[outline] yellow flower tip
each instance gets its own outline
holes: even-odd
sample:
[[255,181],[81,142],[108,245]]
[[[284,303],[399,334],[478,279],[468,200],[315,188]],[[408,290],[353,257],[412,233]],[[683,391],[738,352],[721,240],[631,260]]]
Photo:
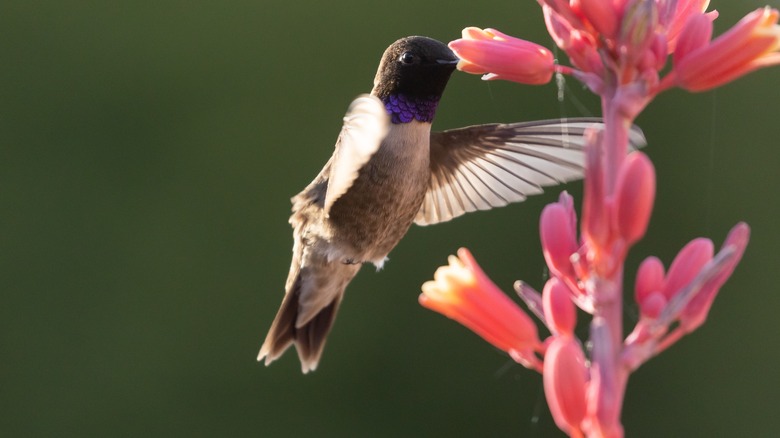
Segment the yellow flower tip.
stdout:
[[458,257],[454,255],[450,255],[449,257],[448,255],[448,263],[450,267],[454,268],[463,269],[464,265]]
[[[445,279],[440,278],[435,280],[425,282],[421,287],[422,293],[418,298],[419,303],[425,307],[445,314],[449,314],[452,308],[459,305],[462,301],[462,289],[457,282],[450,282],[451,278]],[[446,269],[446,267],[440,269]]]
[[467,27],[462,30],[462,39],[486,39],[485,36],[486,32],[481,29],[477,27]]
[[461,262],[462,262],[465,270],[467,270],[472,278],[472,284],[478,284],[482,287],[491,287],[496,288],[492,282],[482,269],[468,249],[464,248],[460,248],[457,253]]
[[439,268],[441,271],[441,278],[447,285],[450,289],[461,289],[471,287],[475,284],[476,280],[473,272],[468,269],[457,259],[455,263],[445,267]]
[[452,295],[446,285],[437,281],[426,281],[421,287],[422,293],[419,298],[421,304],[425,305],[425,302],[433,301],[438,302],[445,302],[451,300]]
[[762,10],[761,16],[757,22],[754,30],[755,34],[762,36],[777,36],[780,31],[780,26],[778,26],[779,13],[777,9],[773,9],[768,6]]
[[467,248],[463,247],[457,250],[457,254],[458,258],[462,261],[465,266],[473,267],[476,263],[474,258],[470,251]]
[[775,52],[780,51],[780,26],[778,23],[780,12],[776,9],[772,9],[767,6],[764,11],[763,22],[755,31],[755,36],[759,38],[769,38],[774,42],[767,48],[765,56],[771,56]]
[[774,24],[768,27],[757,29],[755,33],[757,38],[767,38],[773,40],[773,43],[767,48],[766,53],[777,51],[780,46],[780,25]]
[[777,9],[775,9],[769,6],[765,6],[762,11],[761,21],[763,26],[767,26],[772,25],[777,23],[779,14]]
[[482,74],[486,73],[485,68],[464,59],[459,59],[458,63],[456,66],[457,69],[466,73],[475,74]]
[[436,294],[439,290],[438,284],[436,281],[430,280],[422,284],[421,289],[423,293],[423,294],[427,295]]
[[452,303],[460,301],[462,294],[472,289],[476,283],[476,279],[473,272],[469,270],[459,258],[455,256],[449,256],[448,260],[449,264],[445,266],[441,266],[435,271],[433,280],[425,282],[421,287],[423,293],[420,298],[421,304],[429,300]]
[[516,38],[501,32],[496,29],[492,28],[485,28],[485,33],[489,35],[492,40],[500,41],[505,42],[510,42],[517,39]]
[[434,274],[434,281],[438,284],[445,286],[449,283],[452,276],[452,267],[448,265],[446,266],[442,266],[437,269]]

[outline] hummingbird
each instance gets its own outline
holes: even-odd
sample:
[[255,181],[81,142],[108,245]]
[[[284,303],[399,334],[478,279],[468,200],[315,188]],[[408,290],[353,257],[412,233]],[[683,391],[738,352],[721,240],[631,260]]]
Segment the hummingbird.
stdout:
[[[315,370],[347,287],[363,263],[372,263],[379,269],[413,223],[427,225],[444,222],[471,211],[484,210],[524,200],[529,195],[541,193],[543,187],[581,178],[584,172],[584,135],[587,128],[602,124],[599,118],[567,119],[505,124],[488,124],[431,133],[434,115],[449,79],[460,59],[443,43],[429,37],[411,36],[397,40],[382,55],[370,94],[360,95],[349,104],[332,156],[314,180],[292,200],[293,255],[282,302],[258,355],[268,366],[294,344],[304,373]],[[636,127],[631,133],[631,144],[643,145],[644,137]]]

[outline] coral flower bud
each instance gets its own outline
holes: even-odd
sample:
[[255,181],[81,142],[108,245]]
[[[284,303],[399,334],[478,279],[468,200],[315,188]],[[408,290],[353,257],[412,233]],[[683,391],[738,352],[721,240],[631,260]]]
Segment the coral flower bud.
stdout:
[[565,206],[560,203],[553,203],[548,205],[543,209],[540,220],[540,237],[544,256],[548,266],[554,274],[563,277],[574,278],[574,272],[570,258],[578,249],[572,216]]
[[689,284],[699,273],[703,266],[712,259],[714,250],[713,244],[711,240],[704,238],[697,238],[688,243],[678,254],[673,261],[670,267],[667,275],[665,287],[663,292],[667,299],[673,298],[681,289]]
[[559,335],[572,335],[576,322],[576,310],[574,304],[571,299],[569,287],[557,278],[553,277],[547,281],[543,290],[543,306],[546,323],[552,332]]
[[458,251],[458,257],[450,256],[448,266],[439,267],[434,275],[434,280],[423,284],[419,301],[421,305],[444,315],[462,324],[496,347],[506,352],[515,351],[521,352],[538,347],[540,343],[535,325],[527,315],[487,277],[467,249],[463,248]]
[[603,132],[591,130],[586,133],[586,168],[584,184],[584,198],[582,210],[582,236],[585,243],[591,245],[593,250],[599,252],[605,250],[611,237],[610,221],[612,206],[607,201],[605,182],[605,178],[603,138]]
[[635,281],[635,295],[637,302],[641,301],[652,293],[663,289],[665,276],[663,263],[656,257],[647,257],[640,265],[638,269]]
[[570,33],[572,34],[568,43],[569,47],[567,53],[570,59],[574,65],[587,72],[601,74],[604,68],[601,56],[599,53],[597,44],[592,35],[575,30]]
[[713,29],[713,22],[704,14],[697,14],[690,17],[686,23],[683,31],[677,39],[673,57],[674,62],[678,63],[692,52],[706,46],[711,40]]
[[547,29],[557,46],[563,50],[567,51],[569,47],[569,41],[574,30],[569,22],[565,19],[551,7],[545,4],[543,7],[543,13]]
[[654,319],[660,315],[665,308],[668,302],[665,296],[659,292],[651,292],[642,302],[638,303],[639,305],[640,314],[644,317]]
[[615,207],[613,211],[618,232],[627,244],[631,244],[643,237],[646,231],[652,211],[656,188],[654,167],[646,155],[640,152],[636,152],[629,155],[621,166],[618,176]]
[[719,255],[723,254],[729,248],[733,253],[710,281],[706,282],[699,293],[691,299],[683,311],[680,320],[683,327],[689,332],[696,329],[705,321],[710,308],[720,288],[730,276],[741,259],[749,240],[750,233],[750,229],[748,225],[744,223],[739,223],[732,229],[724,242]]
[[[667,1],[665,6],[667,6],[666,10],[661,11],[660,18],[661,23],[665,25],[668,44],[668,53],[675,52],[680,33],[691,16],[703,14],[706,10],[709,4],[709,0],[678,0],[674,2]],[[711,22],[718,16],[717,12],[706,13]]]
[[482,29],[470,27],[463,30],[461,39],[450,42],[449,46],[461,60],[458,64],[458,69],[468,73],[487,74],[482,78],[486,80],[501,79],[532,85],[543,84],[549,82],[554,72],[554,58],[551,52],[544,47],[531,42],[509,36],[494,29]]
[[618,18],[621,11],[617,9],[612,1],[596,0],[580,0],[579,5],[581,11],[596,30],[606,38],[611,38],[615,36],[618,26]]
[[580,424],[585,416],[587,408],[586,402],[587,370],[583,352],[576,340],[570,336],[560,336],[554,338],[548,347],[544,357],[543,376],[544,391],[554,420],[560,429],[572,436],[577,436],[570,432],[580,429]]
[[661,293],[664,287],[664,267],[661,261],[655,257],[648,257],[639,266],[635,282],[635,299],[643,316],[654,318],[658,315],[665,305],[667,301],[663,294]]
[[627,3],[621,22],[620,36],[619,41],[628,54],[641,54],[652,44],[658,24],[658,6],[656,0],[634,0]]

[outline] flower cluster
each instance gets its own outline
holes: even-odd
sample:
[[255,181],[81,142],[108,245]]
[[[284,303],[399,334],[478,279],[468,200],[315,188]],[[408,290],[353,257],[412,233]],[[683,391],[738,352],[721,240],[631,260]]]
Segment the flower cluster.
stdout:
[[[462,59],[458,68],[464,72],[485,74],[484,80],[504,79],[525,84],[540,84],[548,82],[555,71],[570,74],[584,82],[596,94],[606,96],[620,89],[621,95],[609,95],[633,119],[656,94],[674,86],[696,92],[716,88],[759,68],[780,64],[780,29],[777,9],[766,7],[753,11],[720,37],[712,40],[713,22],[718,16],[717,11],[705,12],[710,0],[538,0],[542,7],[547,28],[556,43],[569,57],[573,67],[556,65],[550,51],[534,43],[506,35],[494,29],[465,28],[461,39],[449,43],[452,50]],[[662,79],[658,76],[671,56],[673,66]]]
[[[525,366],[542,372],[546,397],[557,426],[571,436],[623,437],[620,413],[629,373],[704,323],[715,296],[736,267],[748,243],[750,231],[745,223],[735,225],[716,254],[711,239],[695,238],[680,251],[667,270],[658,258],[648,257],[638,266],[634,295],[641,317],[629,335],[623,339],[623,278],[626,254],[647,230],[655,199],[655,170],[649,158],[640,152],[628,153],[628,132],[635,118],[657,94],[674,86],[693,92],[708,90],[725,84],[759,68],[780,64],[780,30],[777,10],[767,7],[754,11],[721,36],[712,39],[712,23],[718,12],[706,12],[709,0],[538,0],[543,10],[546,26],[557,46],[567,53],[572,66],[557,65],[548,49],[491,29],[466,28],[462,38],[449,44],[460,59],[459,70],[483,75],[483,80],[503,79],[527,84],[547,83],[555,72],[574,76],[602,98],[604,129],[586,134],[584,198],[579,222],[572,197],[564,192],[540,214],[540,235],[544,256],[551,275],[540,294],[527,284],[518,281],[516,291],[547,328],[551,335],[542,341],[530,318],[486,277],[469,252],[463,249],[424,286],[420,303],[460,322]],[[578,308],[592,316],[589,335],[590,350],[587,356],[574,332]],[[671,58],[671,68],[664,68]]]

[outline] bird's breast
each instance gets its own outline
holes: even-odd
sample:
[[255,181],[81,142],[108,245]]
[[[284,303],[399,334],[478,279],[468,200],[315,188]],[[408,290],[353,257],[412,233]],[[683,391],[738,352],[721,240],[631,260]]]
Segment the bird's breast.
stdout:
[[429,183],[430,175],[429,159],[430,123],[413,121],[408,123],[394,124],[379,149],[360,171],[358,177],[350,188],[331,208],[329,222],[335,241],[355,252],[354,257],[361,261],[375,261],[383,259],[400,240],[407,231],[420,207]]

